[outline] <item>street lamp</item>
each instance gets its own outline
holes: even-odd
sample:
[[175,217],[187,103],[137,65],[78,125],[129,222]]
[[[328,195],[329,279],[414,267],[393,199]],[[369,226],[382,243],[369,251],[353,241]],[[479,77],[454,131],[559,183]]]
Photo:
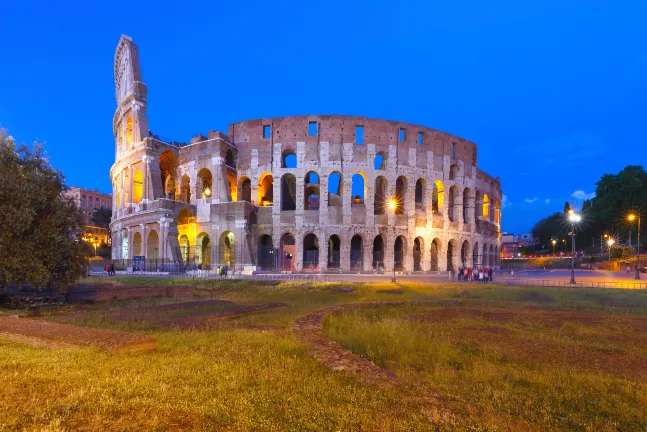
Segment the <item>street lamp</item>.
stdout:
[[553,251],[553,255],[555,255],[555,246],[557,242],[554,238],[552,241]]
[[571,229],[572,251],[572,259],[571,278],[570,283],[575,284],[574,262],[575,254],[575,237],[574,232],[576,223],[581,222],[581,215],[578,214],[571,210],[569,212],[568,218],[571,223]]
[[611,259],[611,249],[615,242],[616,241],[612,238],[609,238],[607,241],[608,249],[609,259]]
[[[395,219],[395,212],[397,207],[397,203],[396,199],[392,198],[393,199],[390,199],[388,204],[390,209],[393,211],[394,217]],[[395,247],[393,250],[394,257],[393,258],[393,262],[392,269],[393,267],[393,272],[392,283],[396,283],[395,262]],[[393,226],[393,231],[394,247],[395,245],[395,221],[394,219]]]
[[638,238],[637,253],[637,262],[635,278],[636,280],[640,280],[640,219],[640,212],[636,212],[638,213],[632,213],[627,216],[628,221],[632,222],[637,219]]

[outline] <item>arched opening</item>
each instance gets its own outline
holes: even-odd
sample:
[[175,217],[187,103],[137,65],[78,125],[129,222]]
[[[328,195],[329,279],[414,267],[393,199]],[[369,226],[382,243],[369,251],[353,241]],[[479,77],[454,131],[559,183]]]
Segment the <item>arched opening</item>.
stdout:
[[294,175],[290,174],[286,174],[281,177],[281,211],[291,211],[296,209],[296,179]]
[[319,210],[320,192],[319,179],[319,175],[314,172],[308,172],[304,179],[304,210]]
[[340,257],[341,241],[338,235],[333,235],[329,237],[328,246],[328,268],[340,268]]
[[328,207],[338,207],[343,205],[342,196],[343,188],[342,175],[338,172],[334,172],[329,175],[328,180]]
[[422,251],[424,250],[424,241],[421,236],[414,239],[413,251],[414,271],[422,271],[422,267],[421,262],[422,264],[423,255]]
[[457,215],[458,211],[457,206],[458,208],[458,189],[454,184],[450,189],[449,193],[448,212],[448,217],[451,222],[455,222],[458,220]]
[[440,240],[436,238],[432,241],[432,242],[430,250],[430,267],[431,271],[438,271],[439,269],[439,264],[438,257],[440,250]]
[[373,255],[372,264],[373,269],[378,270],[384,270],[384,240],[381,235],[377,235],[374,239],[373,243],[373,247],[372,254]]
[[475,195],[474,216],[474,220],[479,220],[479,219],[482,215],[482,208],[483,208],[482,204],[481,193],[477,190]]
[[494,200],[495,214],[495,223],[498,225],[502,224],[501,223],[501,204],[499,200]]
[[399,236],[395,239],[394,246],[394,267],[396,271],[402,271],[404,267],[404,251],[405,247],[404,243],[405,243],[403,236]]
[[251,189],[251,181],[248,177],[244,177],[242,178],[241,187],[241,195],[240,200],[243,201],[250,203],[252,202],[251,197],[252,192]]
[[441,215],[444,207],[444,185],[442,181],[436,180],[432,187],[432,209],[433,213]]
[[379,152],[375,155],[374,162],[374,169],[377,170],[385,170],[386,168],[386,157],[384,153],[380,152]]
[[224,231],[220,236],[219,242],[220,252],[220,262],[227,267],[231,267],[235,266],[236,262],[236,242],[235,237],[233,233],[229,231]]
[[490,218],[490,213],[489,209],[490,205],[489,198],[487,194],[484,194],[483,199],[482,216],[484,220],[489,220]]
[[388,184],[386,178],[382,176],[378,176],[375,180],[375,189],[374,210],[374,214],[377,215],[385,214],[387,205],[387,188]]
[[296,153],[292,150],[287,150],[283,152],[281,162],[282,160],[281,167],[284,168],[297,168],[297,158]]
[[281,258],[280,256],[282,270],[287,271],[293,271],[295,262],[295,237],[289,233],[284,235],[281,241]]
[[158,233],[153,229],[148,235],[147,244],[147,259],[152,260],[157,260],[159,256],[159,250],[160,246]]
[[311,233],[304,237],[303,244],[303,268],[315,268],[318,266],[319,258],[319,248],[318,239],[316,235]]
[[426,185],[424,179],[421,178],[416,181],[415,190],[415,200],[416,208],[423,209],[425,204],[425,199]]
[[121,207],[121,199],[119,191],[117,191],[115,197],[115,203],[116,209],[120,209]]
[[122,240],[122,258],[124,259],[128,259],[130,258],[129,253],[129,247],[128,238],[126,237],[125,236]]
[[202,264],[204,270],[209,270],[211,265],[211,244],[210,240],[209,235],[205,233],[201,233],[201,234],[197,236],[196,243],[196,249],[194,255],[194,260],[196,264]]
[[466,225],[470,223],[470,196],[471,192],[469,188],[465,188],[463,192],[463,221]]
[[225,164],[230,167],[235,169],[236,167],[236,163],[234,155],[234,152],[230,149],[228,149],[225,153]]
[[187,235],[181,235],[179,239],[179,244],[183,262],[186,265],[190,264],[191,252],[189,239]]
[[211,198],[213,194],[213,183],[211,171],[206,168],[204,168],[199,171],[197,175],[198,179],[198,185],[201,185],[200,192],[200,198],[204,199],[207,198]]
[[488,248],[486,244],[484,244],[482,248],[482,253],[481,260],[482,266],[486,267],[489,265],[488,254]]
[[258,264],[263,270],[272,269],[276,267],[276,263],[277,257],[276,258],[271,236],[265,234],[260,237],[258,244]]
[[351,240],[350,247],[350,266],[351,270],[361,270],[363,267],[363,238],[359,235],[354,235]]
[[229,201],[233,202],[238,201],[238,194],[237,181],[236,177],[231,171],[227,171],[227,180],[229,187]]
[[181,195],[181,200],[186,202],[190,202],[191,198],[190,180],[189,176],[185,174],[185,175],[182,176]]
[[453,271],[455,270],[454,266],[455,240],[451,240],[448,242],[447,251],[447,270],[449,271]]
[[175,188],[176,188],[175,181],[178,162],[177,156],[173,152],[166,150],[160,156],[160,163],[159,165],[163,189],[163,197],[165,198],[174,200],[176,195]]
[[469,243],[466,239],[462,244],[461,251],[461,266],[464,268],[469,266],[469,260],[470,248]]
[[133,236],[133,248],[132,254],[133,252],[133,257],[142,255],[142,237],[140,233],[136,232]]
[[405,176],[401,176],[397,178],[396,183],[395,197],[397,204],[395,211],[395,214],[404,214],[405,210],[406,202],[407,180]]
[[490,267],[494,267],[495,265],[495,264],[494,246],[490,244],[489,248],[489,253],[488,264]]
[[179,212],[178,217],[178,223],[177,221],[178,226],[195,222],[195,219],[193,214],[189,209],[185,208]]
[[129,147],[132,145],[133,141],[133,122],[132,117],[128,117],[126,123],[125,135],[126,137],[126,146]]
[[473,250],[472,261],[472,266],[475,268],[479,268],[481,265],[479,254],[479,245],[477,241],[474,246]]
[[141,170],[137,169],[134,174],[133,183],[133,199],[136,204],[140,203],[143,198],[143,174]]
[[258,192],[258,206],[273,206],[273,178],[272,174],[265,172],[267,173],[263,173],[259,179]]
[[458,179],[459,175],[460,169],[458,165],[455,164],[450,166],[449,179],[450,181],[454,181]]
[[351,189],[352,193],[352,204],[364,204],[365,196],[366,192],[365,183],[365,177],[363,173],[359,172],[352,176],[352,185]]
[[494,266],[497,268],[501,267],[500,266],[500,257],[498,245],[496,245],[494,251]]

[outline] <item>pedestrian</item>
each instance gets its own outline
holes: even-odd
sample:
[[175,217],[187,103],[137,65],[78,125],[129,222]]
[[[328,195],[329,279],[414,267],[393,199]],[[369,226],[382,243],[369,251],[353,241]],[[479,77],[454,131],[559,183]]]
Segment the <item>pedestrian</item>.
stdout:
[[226,280],[227,276],[228,270],[227,266],[223,266],[223,269],[221,271],[221,277],[224,277]]
[[493,271],[492,269],[489,276],[490,282],[494,281],[493,280]]
[[482,271],[479,271],[479,279],[480,283],[483,283],[484,281],[484,271],[480,270]]
[[462,266],[460,269],[459,267],[458,274],[458,280],[459,282],[462,281],[463,271]]
[[191,270],[192,268],[192,277],[195,278],[196,274],[197,267],[195,263],[195,261],[192,265]]
[[110,273],[114,276],[116,275],[115,268],[114,264],[111,264],[110,267]]
[[199,265],[198,263],[198,277],[202,277],[202,270],[203,266],[201,262]]
[[220,277],[221,272],[221,268],[219,265],[216,269],[216,273],[217,277]]

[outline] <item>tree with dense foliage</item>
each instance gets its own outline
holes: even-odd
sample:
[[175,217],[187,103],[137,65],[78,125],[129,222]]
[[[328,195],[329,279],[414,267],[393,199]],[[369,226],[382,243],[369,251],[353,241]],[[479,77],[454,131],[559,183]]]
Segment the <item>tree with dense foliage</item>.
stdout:
[[532,234],[533,238],[537,239],[542,247],[548,248],[552,248],[551,240],[554,238],[563,237],[567,236],[567,226],[565,223],[565,216],[561,213],[555,213],[542,219],[536,223],[532,230]]
[[103,208],[97,209],[93,212],[91,219],[92,225],[103,228],[108,229],[111,221],[112,214],[112,210],[108,208]]
[[16,144],[13,139],[0,129],[0,220],[2,224],[0,231],[0,287],[12,282],[19,284],[30,283],[36,287],[59,288],[83,275],[87,267],[87,245],[80,240],[82,229],[82,215],[75,203],[62,195],[66,188],[62,173],[51,166],[45,157],[41,145],[35,143],[32,149],[23,144]]
[[571,207],[571,206],[569,202],[566,202],[564,206],[564,212],[563,212],[565,215],[570,213]]

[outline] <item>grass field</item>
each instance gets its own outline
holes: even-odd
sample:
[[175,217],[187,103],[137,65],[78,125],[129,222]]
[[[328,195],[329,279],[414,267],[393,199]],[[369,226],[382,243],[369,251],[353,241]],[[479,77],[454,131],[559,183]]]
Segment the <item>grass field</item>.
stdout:
[[[160,341],[156,351],[146,354],[113,354],[94,349],[39,349],[0,340],[0,430],[74,431],[79,430],[297,430],[356,430],[379,431],[402,430],[546,430],[645,431],[647,422],[647,291],[614,289],[522,288],[492,285],[400,284],[403,294],[379,293],[393,284],[356,284],[353,293],[334,292],[332,288],[346,285],[284,283],[274,286],[251,282],[116,278],[119,282],[141,284],[196,284],[196,300],[217,298],[244,305],[285,301],[288,306],[224,321],[206,330],[179,331],[109,319],[83,318],[77,324],[149,333]],[[292,327],[296,319],[322,308],[349,303],[397,300],[454,300],[456,304],[380,306],[344,310],[325,317],[324,332],[334,341],[398,375],[395,383],[369,383],[345,371],[331,371],[308,355],[308,346],[295,337]],[[83,307],[88,310],[135,308],[185,300],[164,298],[117,302]],[[185,312],[175,311],[166,315],[181,315]],[[210,311],[229,306],[211,306]]]

